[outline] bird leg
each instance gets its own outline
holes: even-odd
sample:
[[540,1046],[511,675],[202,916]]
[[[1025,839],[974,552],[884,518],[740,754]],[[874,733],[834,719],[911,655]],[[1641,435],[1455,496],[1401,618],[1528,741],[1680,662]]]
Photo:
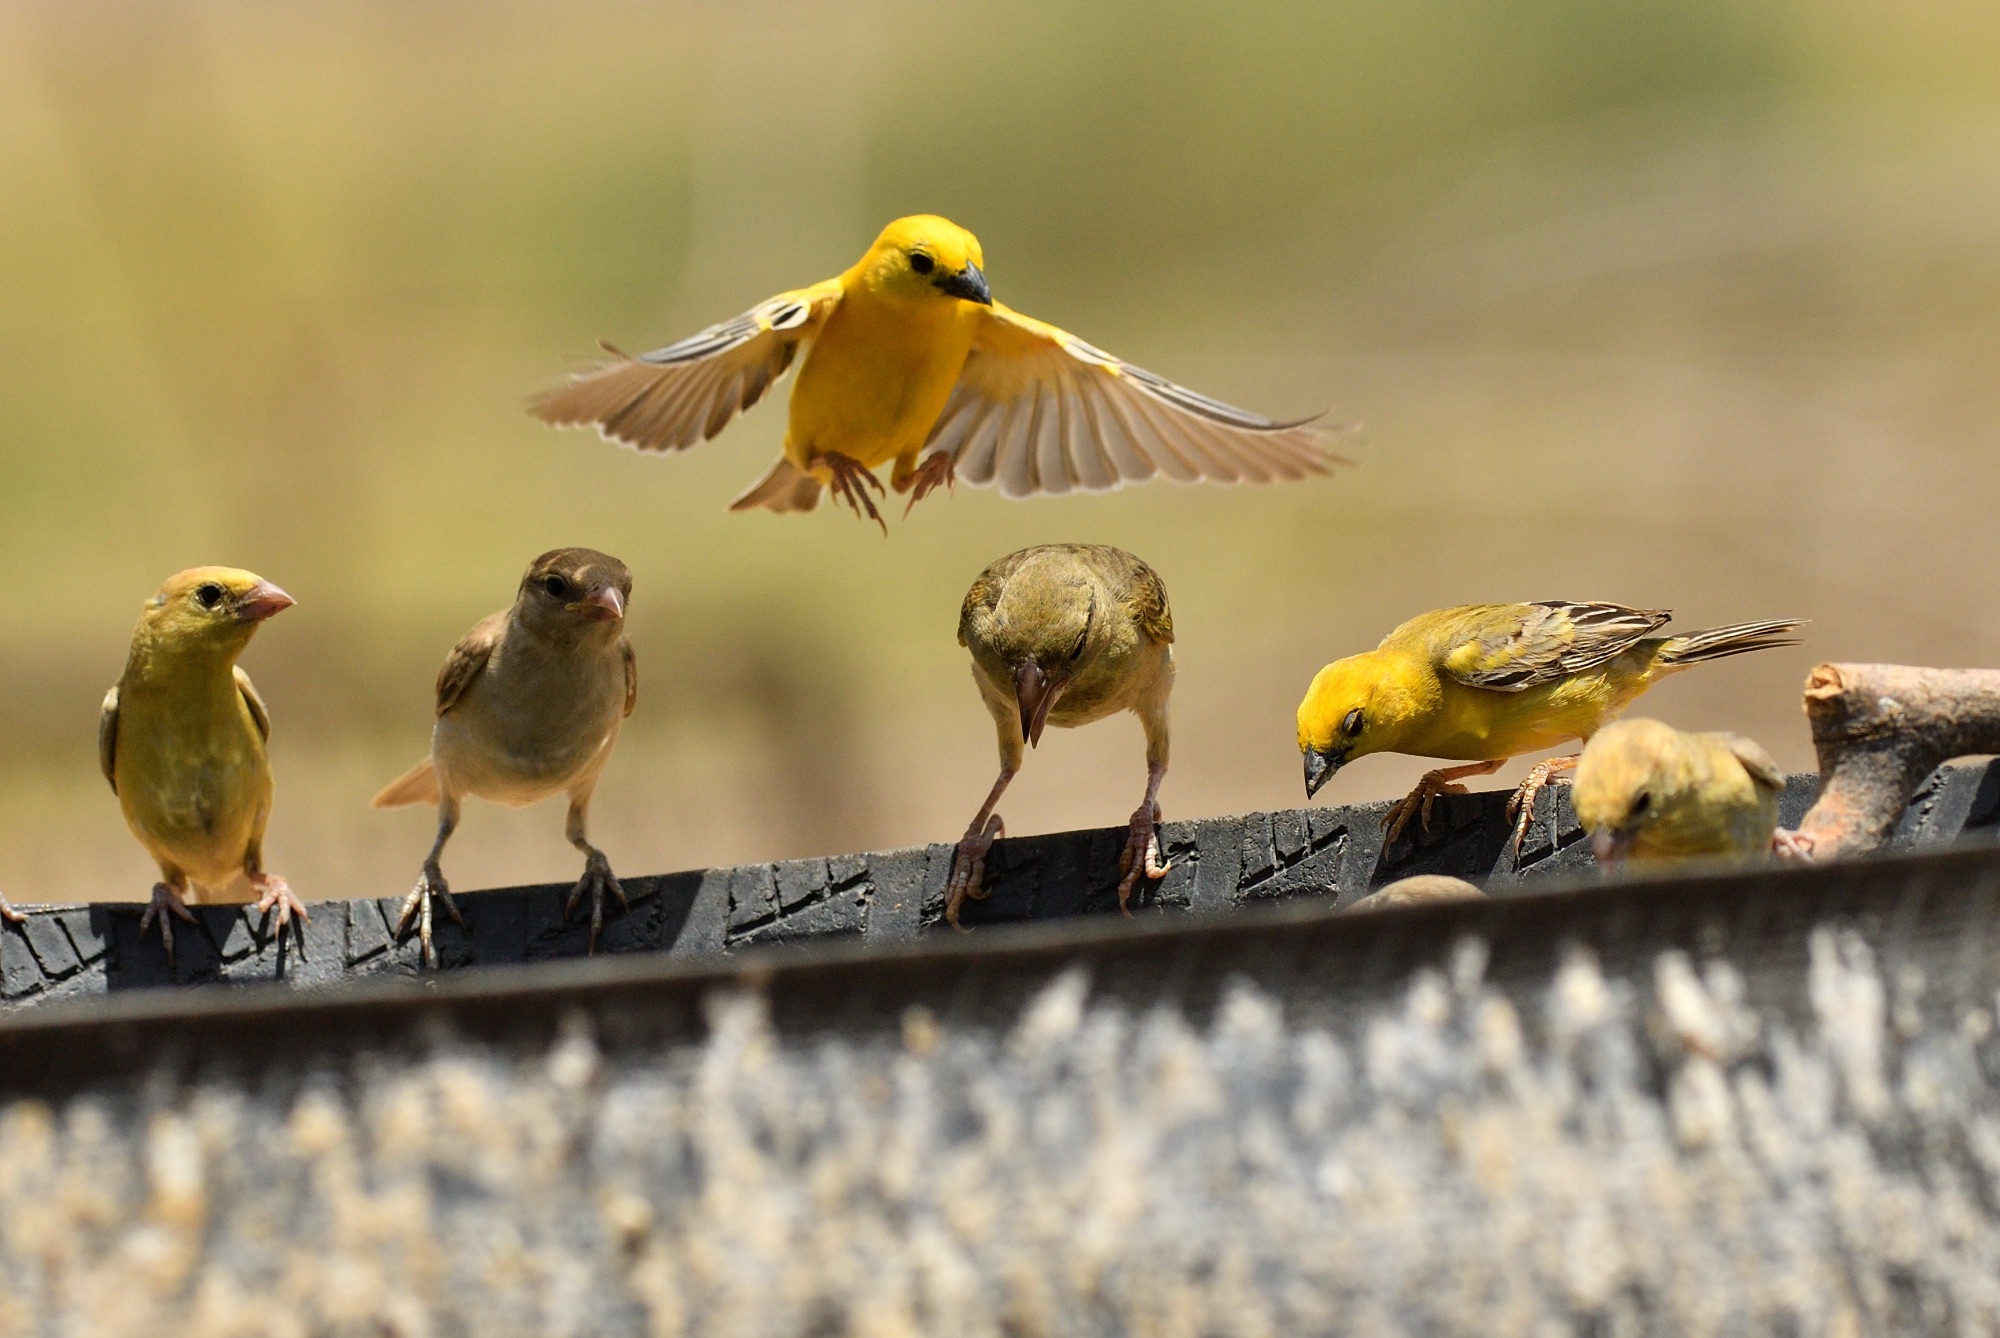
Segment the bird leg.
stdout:
[[897,491],[911,490],[911,496],[905,510],[906,519],[912,508],[938,486],[942,485],[955,492],[955,457],[948,452],[936,451],[927,457],[903,478],[891,481]]
[[886,523],[869,494],[869,489],[886,496],[886,492],[879,478],[857,460],[840,452],[819,452],[816,462],[829,470],[831,477],[829,486],[834,495],[851,507],[859,518],[874,520],[887,536]]
[[1516,819],[1513,841],[1513,852],[1518,861],[1527,831],[1533,820],[1536,801],[1540,792],[1557,772],[1575,770],[1580,757],[1573,755],[1547,759],[1535,765],[1522,781],[1508,801],[1506,813],[1510,819]]
[[589,843],[585,837],[588,796],[571,800],[566,826],[566,835],[572,845],[586,854],[586,863],[583,875],[565,902],[564,919],[566,924],[586,890],[591,895],[589,952],[593,954],[604,919],[604,899],[607,891],[615,897],[623,910],[629,914],[630,905],[603,852]]
[[1016,772],[1014,768],[1004,766],[987,798],[955,849],[952,867],[946,890],[946,920],[955,929],[960,929],[959,916],[961,905],[968,898],[982,901],[989,894],[983,883],[985,862],[994,842],[1005,834],[1004,820],[993,810]]
[[12,923],[21,923],[26,919],[25,915],[15,909],[3,893],[0,893],[0,919]]
[[398,943],[406,939],[414,919],[417,926],[423,962],[427,967],[436,968],[438,961],[433,944],[433,901],[440,898],[454,922],[464,929],[464,920],[452,897],[439,863],[442,850],[455,828],[459,815],[459,807],[455,798],[445,793],[439,801],[439,824],[436,838],[418,880],[404,901],[395,934]]
[[1128,902],[1132,891],[1142,873],[1149,881],[1158,881],[1171,869],[1171,862],[1162,862],[1156,828],[1163,817],[1156,796],[1166,770],[1164,763],[1150,765],[1147,788],[1141,804],[1130,818],[1127,840],[1120,857],[1119,866],[1121,877],[1118,889],[1120,913],[1130,917]]
[[245,871],[249,881],[260,893],[256,906],[257,911],[268,920],[275,909],[278,938],[281,943],[286,929],[293,922],[293,917],[297,916],[296,935],[303,950],[303,928],[310,918],[305,908],[282,877],[254,869]]
[[153,886],[150,904],[141,919],[139,932],[142,937],[157,920],[163,947],[170,966],[175,963],[174,935],[171,920],[176,917],[190,924],[198,923],[196,918],[185,904],[178,884],[182,881],[177,875],[172,882],[163,880]]
[[1813,837],[1800,831],[1778,828],[1773,835],[1771,845],[1772,854],[1781,862],[1813,863],[1815,853],[1815,842]]
[[1383,818],[1385,848],[1394,843],[1412,817],[1418,817],[1421,829],[1427,831],[1436,797],[1442,794],[1468,794],[1467,787],[1455,782],[1467,777],[1493,774],[1509,759],[1502,758],[1454,767],[1435,769],[1424,774],[1412,791],[1389,810]]

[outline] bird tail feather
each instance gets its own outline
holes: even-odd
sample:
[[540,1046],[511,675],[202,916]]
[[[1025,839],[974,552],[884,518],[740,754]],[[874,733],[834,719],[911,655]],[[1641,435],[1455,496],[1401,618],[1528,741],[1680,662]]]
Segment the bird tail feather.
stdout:
[[1661,649],[1658,662],[1667,668],[1681,668],[1697,663],[1766,649],[1799,644],[1798,638],[1782,635],[1801,626],[1804,620],[1785,619],[1736,624],[1698,631],[1669,638]]
[[819,481],[800,469],[786,456],[781,455],[764,477],[733,501],[730,506],[730,511],[743,511],[762,507],[779,513],[811,511],[817,506],[823,488]]
[[378,809],[394,808],[417,804],[437,804],[440,800],[440,784],[431,759],[427,758],[375,794],[371,806]]

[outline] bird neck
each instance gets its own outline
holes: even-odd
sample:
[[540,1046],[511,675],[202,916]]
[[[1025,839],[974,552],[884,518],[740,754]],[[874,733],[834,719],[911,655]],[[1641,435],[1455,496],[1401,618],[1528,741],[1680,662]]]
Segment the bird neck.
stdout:
[[170,683],[178,686],[208,678],[219,684],[232,684],[232,668],[249,638],[192,637],[163,635],[157,630],[143,625],[134,636],[122,684],[138,686]]

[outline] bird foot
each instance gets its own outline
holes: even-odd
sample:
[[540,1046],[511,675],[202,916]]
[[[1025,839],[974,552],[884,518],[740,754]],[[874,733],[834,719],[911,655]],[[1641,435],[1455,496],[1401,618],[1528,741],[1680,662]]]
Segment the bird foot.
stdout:
[[1515,821],[1512,844],[1513,852],[1517,861],[1521,853],[1527,832],[1533,821],[1536,802],[1541,791],[1557,773],[1575,769],[1579,760],[1578,755],[1548,759],[1536,764],[1524,778],[1508,801],[1506,812],[1507,817]]
[[881,527],[886,538],[887,524],[869,493],[870,488],[886,497],[886,492],[880,479],[857,460],[840,452],[821,452],[816,461],[831,472],[830,488],[835,496],[850,506],[859,518],[872,519]]
[[922,500],[940,484],[955,492],[955,457],[939,450],[925,458],[906,480],[904,486],[911,490],[911,495],[905,509],[905,519],[916,503]]
[[440,867],[434,862],[427,862],[414,887],[405,899],[395,933],[398,943],[406,940],[414,920],[417,928],[424,965],[435,970],[438,962],[433,943],[433,902],[440,899],[453,922],[464,928],[464,920],[452,897]]
[[1428,831],[1435,802],[1439,795],[1461,795],[1469,793],[1467,786],[1451,781],[1441,768],[1424,774],[1412,791],[1390,809],[1383,818],[1385,848],[1393,844],[1413,817],[1418,819],[1420,831]]
[[589,952],[593,954],[603,924],[605,896],[607,891],[614,896],[623,910],[629,914],[629,903],[605,856],[594,848],[587,856],[584,874],[570,894],[565,904],[563,920],[567,923],[585,892],[589,893],[591,902]]
[[163,947],[171,967],[175,962],[174,935],[171,919],[178,918],[189,924],[197,923],[196,918],[188,908],[178,890],[165,882],[154,884],[150,904],[141,919],[139,932],[142,938],[157,920]]
[[16,924],[21,923],[26,919],[25,915],[14,908],[2,892],[0,894],[0,920]]
[[1120,912],[1128,917],[1131,913],[1128,904],[1131,893],[1141,875],[1151,881],[1162,879],[1172,867],[1171,862],[1162,861],[1156,826],[1161,820],[1161,811],[1157,802],[1149,802],[1140,806],[1131,816],[1126,843],[1121,853],[1119,866],[1121,877],[1118,889]]
[[304,943],[303,929],[311,919],[303,904],[292,891],[285,879],[276,875],[260,872],[247,875],[250,882],[261,893],[255,907],[267,924],[275,910],[277,938],[281,944],[287,927],[292,927],[302,950]]
[[1779,828],[1774,833],[1771,845],[1772,853],[1782,862],[1810,863],[1814,860],[1815,842],[1812,837],[1800,832]]
[[983,881],[986,859],[994,842],[1005,834],[1004,819],[997,813],[993,813],[982,827],[976,826],[968,830],[955,849],[952,869],[946,892],[946,920],[955,929],[962,929],[959,920],[960,907],[966,899],[983,900],[990,894]]

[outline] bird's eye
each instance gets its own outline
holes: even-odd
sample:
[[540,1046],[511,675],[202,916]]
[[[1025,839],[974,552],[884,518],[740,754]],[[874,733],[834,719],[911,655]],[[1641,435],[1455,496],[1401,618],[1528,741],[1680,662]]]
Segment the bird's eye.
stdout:
[[197,587],[194,593],[196,599],[204,608],[213,609],[222,601],[225,592],[222,586],[213,582],[207,582]]
[[1635,816],[1646,812],[1650,806],[1650,793],[1642,791],[1633,800],[1630,809],[1631,813]]
[[543,587],[550,596],[557,598],[564,598],[569,594],[570,588],[568,581],[564,577],[557,575],[552,575],[545,578],[542,583]]
[[1356,736],[1362,731],[1364,724],[1364,716],[1361,708],[1356,708],[1349,711],[1344,718],[1341,726],[1343,733],[1349,736]]
[[913,270],[920,274],[928,274],[933,270],[935,263],[932,257],[921,251],[913,251],[910,256],[910,264]]

